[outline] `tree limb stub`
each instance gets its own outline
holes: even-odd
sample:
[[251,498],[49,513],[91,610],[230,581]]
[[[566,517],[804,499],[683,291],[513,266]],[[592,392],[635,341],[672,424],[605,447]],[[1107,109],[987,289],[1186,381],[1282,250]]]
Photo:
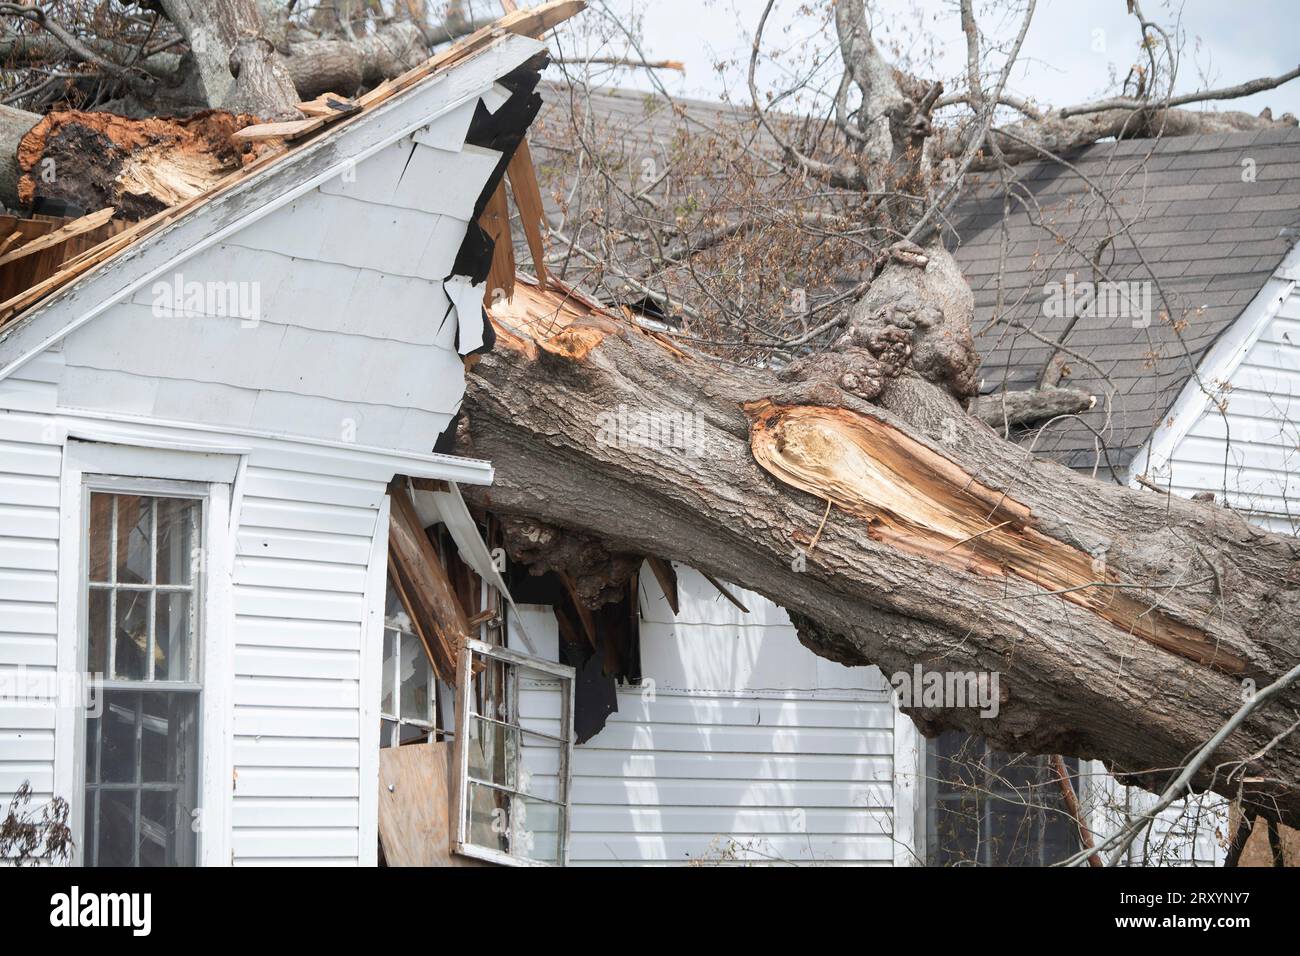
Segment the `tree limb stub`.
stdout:
[[997,578],[1012,574],[1101,616],[1114,625],[1181,656],[1234,675],[1245,672],[1247,661],[1210,641],[1202,632],[1153,608],[1153,602],[1137,597],[1089,554],[1041,533],[1029,508],[989,488],[923,444],[876,419],[846,409],[779,405],[761,400],[744,405],[751,420],[751,447],[758,463],[779,480],[825,500],[866,521],[870,538],[957,570]]

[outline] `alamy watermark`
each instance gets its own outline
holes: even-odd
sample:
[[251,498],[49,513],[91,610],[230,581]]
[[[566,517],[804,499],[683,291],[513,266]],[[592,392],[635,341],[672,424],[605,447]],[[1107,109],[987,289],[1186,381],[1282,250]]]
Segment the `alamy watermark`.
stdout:
[[911,672],[901,671],[894,673],[889,680],[899,698],[899,706],[906,708],[978,708],[980,718],[996,718],[1000,709],[999,672],[967,671],[926,671],[917,663]]
[[170,280],[160,280],[151,287],[153,315],[160,317],[186,317],[209,316],[238,318],[245,327],[255,326],[261,321],[260,296],[260,281],[187,281],[182,273],[177,272]]
[[692,455],[703,454],[704,418],[701,412],[672,411],[631,407],[620,403],[614,411],[601,413],[597,418],[598,431],[596,438],[600,444],[621,449],[639,448],[676,449]]
[[1049,318],[1070,317],[1128,319],[1133,328],[1148,328],[1151,323],[1151,283],[1146,281],[1105,281],[1097,283],[1089,281],[1077,282],[1073,273],[1066,275],[1064,282],[1049,283],[1044,287],[1043,314]]

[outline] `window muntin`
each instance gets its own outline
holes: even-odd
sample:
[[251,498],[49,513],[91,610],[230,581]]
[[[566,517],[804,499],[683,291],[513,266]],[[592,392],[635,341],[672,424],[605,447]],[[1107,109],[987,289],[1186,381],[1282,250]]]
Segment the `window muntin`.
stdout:
[[[984,738],[950,730],[927,742],[927,845],[930,866],[1046,866],[1076,853],[1080,847],[1077,823],[1064,804],[1058,782],[1047,757],[1005,753],[990,748]],[[1077,786],[1078,761],[1068,757],[1065,762],[1073,784]]]
[[398,597],[390,583],[387,594],[381,679],[381,748],[419,741],[434,742],[437,730],[437,692],[435,678],[424,647]]
[[85,643],[87,675],[101,706],[86,716],[83,863],[92,866],[194,865],[196,859],[199,786],[199,631],[203,498],[101,489],[88,488],[85,576]]
[[[459,753],[457,780],[457,852],[501,863],[520,865],[564,865],[567,861],[567,841],[569,825],[569,771],[572,747],[573,669],[479,641],[470,641],[462,652],[458,674],[458,726],[467,729]],[[556,689],[560,703],[554,718],[523,718],[520,707],[521,690],[526,687]]]

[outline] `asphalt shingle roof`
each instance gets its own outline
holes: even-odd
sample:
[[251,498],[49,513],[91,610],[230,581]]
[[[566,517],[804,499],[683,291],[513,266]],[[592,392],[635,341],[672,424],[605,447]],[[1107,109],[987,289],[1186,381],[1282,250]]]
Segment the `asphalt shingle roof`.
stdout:
[[[1288,227],[1300,227],[1300,129],[1286,129],[1098,144],[1066,157],[1077,172],[1055,163],[1039,162],[1012,168],[1012,205],[1003,223],[1003,188],[996,176],[981,176],[950,212],[944,237],[973,288],[976,304],[976,343],[983,357],[981,392],[1033,387],[1070,315],[1053,316],[1045,306],[1049,284],[1067,281],[1143,282],[1150,301],[1150,327],[1135,327],[1132,315],[1081,315],[1063,345],[1097,366],[1068,357],[1068,384],[1102,395],[1114,389],[1109,411],[1101,404],[1080,418],[1057,423],[1037,440],[1036,450],[1077,468],[1106,470],[1093,428],[1107,441],[1109,462],[1119,469],[1127,464],[1165,414],[1212,343],[1229,327],[1272,274],[1295,239]],[[1172,321],[1160,317],[1167,300]],[[1098,246],[1109,236],[1113,238],[1098,255]]]
[[[1100,143],[1064,156],[1072,169],[1053,162],[1033,162],[1011,168],[1012,200],[1003,225],[1003,186],[996,173],[970,178],[961,199],[948,213],[942,235],[975,292],[975,342],[982,356],[981,392],[1033,387],[1070,317],[1050,317],[1044,310],[1045,288],[1073,273],[1076,281],[1148,282],[1150,326],[1135,328],[1130,316],[1081,316],[1062,344],[1087,362],[1065,355],[1069,373],[1063,382],[1099,395],[1099,406],[1079,417],[1054,423],[1045,433],[1027,432],[1014,437],[1072,467],[1106,473],[1107,464],[1124,469],[1163,417],[1210,347],[1234,321],[1276,269],[1300,230],[1300,128],[1278,128],[1246,132]],[[660,98],[636,90],[592,90],[587,105],[618,138],[623,153],[633,157],[666,151],[681,128],[714,129],[753,120],[739,105],[679,99],[675,110]],[[545,125],[556,102],[549,102],[538,125]],[[547,101],[565,94],[557,87]],[[1098,434],[1108,450],[1100,455]],[[1098,244],[1110,238],[1099,256]]]

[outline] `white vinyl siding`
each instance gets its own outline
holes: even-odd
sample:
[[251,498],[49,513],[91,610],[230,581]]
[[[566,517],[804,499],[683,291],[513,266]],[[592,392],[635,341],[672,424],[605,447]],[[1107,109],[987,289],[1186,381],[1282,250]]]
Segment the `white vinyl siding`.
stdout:
[[[619,688],[618,709],[598,735],[573,749],[570,865],[670,865],[751,863],[833,865],[889,865],[902,855],[895,839],[895,714],[889,690],[876,668],[850,668],[819,658],[800,644],[785,612],[756,593],[734,589],[751,612],[743,615],[694,570],[678,564],[680,613],[674,616],[648,567],[640,576],[642,685]],[[554,724],[553,702],[538,689],[520,695],[526,723],[544,732]],[[547,649],[555,645],[555,625],[548,609],[524,608],[529,635]],[[910,843],[910,820],[898,828],[899,839]]]
[[[25,782],[31,784],[35,805],[53,793],[56,709],[52,695],[57,656],[57,590],[61,449],[49,443],[42,418],[18,412],[0,413],[0,805],[6,806],[14,791]],[[53,395],[43,393],[42,383],[33,378],[0,381],[0,408],[40,404]],[[41,682],[29,698],[27,680],[34,677]]]

